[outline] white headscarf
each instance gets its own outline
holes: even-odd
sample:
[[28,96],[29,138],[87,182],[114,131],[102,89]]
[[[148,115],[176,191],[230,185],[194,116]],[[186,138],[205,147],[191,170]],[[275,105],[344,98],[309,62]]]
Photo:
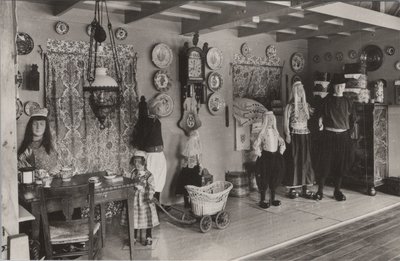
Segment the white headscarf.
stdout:
[[292,91],[290,95],[289,103],[293,103],[294,105],[294,111],[296,116],[298,116],[299,112],[298,104],[301,102],[302,104],[308,119],[310,118],[309,114],[309,110],[304,89],[302,84],[301,81],[298,81],[294,82],[292,87]]

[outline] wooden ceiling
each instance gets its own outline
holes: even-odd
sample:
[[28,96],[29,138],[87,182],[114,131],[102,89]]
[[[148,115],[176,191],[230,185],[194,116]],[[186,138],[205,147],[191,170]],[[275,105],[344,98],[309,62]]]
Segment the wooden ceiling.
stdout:
[[[342,36],[346,37],[360,31],[373,32],[379,28],[383,28],[400,32],[400,1],[361,1],[357,2],[305,1],[298,0],[292,1],[193,1],[171,0],[113,1],[108,0],[107,3],[109,11],[124,15],[124,20],[127,25],[149,17],[153,18],[177,21],[181,22],[181,34],[190,35],[197,31],[202,34],[225,29],[237,29],[238,37],[242,37],[266,33],[275,34],[277,42],[301,39],[317,38],[328,39],[332,37]],[[36,2],[46,3],[52,6],[53,16],[60,16],[75,9],[83,9],[94,10],[94,0],[37,0]]]

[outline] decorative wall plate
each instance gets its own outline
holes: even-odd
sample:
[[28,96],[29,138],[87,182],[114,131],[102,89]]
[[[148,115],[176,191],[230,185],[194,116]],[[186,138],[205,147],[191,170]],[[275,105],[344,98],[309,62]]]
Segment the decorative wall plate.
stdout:
[[246,57],[248,57],[250,55],[251,51],[251,50],[247,43],[243,43],[241,46],[241,54]]
[[126,30],[124,28],[120,27],[116,29],[115,33],[115,37],[119,40],[124,40],[126,39],[128,34]]
[[303,54],[297,52],[293,54],[291,58],[291,67],[294,72],[297,73],[301,72],[304,69],[305,65],[305,60]]
[[335,55],[337,61],[342,61],[343,60],[343,56],[344,56],[342,52],[337,52]]
[[353,59],[357,58],[358,54],[357,55],[357,51],[353,50],[350,50],[348,53],[349,58]]
[[171,48],[167,45],[163,43],[159,43],[153,48],[152,53],[152,60],[155,65],[159,68],[166,68],[172,63],[173,55]]
[[31,116],[31,115],[33,111],[34,110],[40,108],[40,106],[37,102],[29,101],[25,103],[24,107],[24,111],[27,116]]
[[225,101],[223,97],[217,92],[215,93],[213,93],[209,98],[208,103],[208,107],[211,114],[216,115],[222,112],[224,112],[223,111],[225,107]]
[[294,75],[292,78],[291,83],[293,84],[297,81],[302,81],[302,80],[301,76],[297,75]]
[[320,56],[318,55],[314,55],[313,60],[315,63],[319,63],[320,61]]
[[16,119],[18,120],[23,113],[24,109],[23,105],[20,99],[18,97],[16,100]]
[[173,111],[174,107],[174,103],[172,99],[168,94],[164,93],[160,93],[153,99],[155,99],[160,102],[160,106],[158,106],[156,112],[157,116],[162,117],[166,117],[170,115]]
[[326,61],[331,61],[332,59],[332,54],[330,52],[326,52],[324,55],[325,62]]
[[212,72],[208,74],[207,82],[208,86],[211,91],[215,92],[221,89],[223,82],[222,76],[218,73],[216,72]]
[[391,56],[395,54],[395,48],[393,46],[390,46],[386,47],[385,51],[387,55]]
[[69,29],[69,25],[66,23],[62,21],[58,21],[55,26],[55,30],[58,34],[63,35],[67,33],[68,33]]
[[16,41],[18,55],[24,55],[28,54],[33,50],[34,46],[34,42],[32,38],[26,33],[22,32],[18,32],[17,34]]
[[91,24],[88,24],[86,28],[86,32],[88,36],[89,35],[90,37],[91,32],[91,28],[92,28]]
[[374,71],[378,69],[382,65],[383,61],[383,53],[381,49],[376,45],[367,45],[362,51],[363,57],[364,55],[366,59],[366,63],[367,71]]
[[163,70],[158,70],[154,76],[153,81],[155,86],[157,90],[162,92],[166,92],[170,89],[171,85],[171,80],[167,73],[167,71]]
[[266,57],[273,57],[277,55],[277,51],[275,46],[273,45],[269,45],[268,47],[267,45],[266,52]]
[[213,47],[209,49],[206,56],[207,65],[208,65],[210,69],[214,70],[219,69],[222,67],[223,60],[223,56],[221,51],[217,48],[215,47]]
[[397,63],[396,61],[395,68],[400,71],[400,61],[398,61]]

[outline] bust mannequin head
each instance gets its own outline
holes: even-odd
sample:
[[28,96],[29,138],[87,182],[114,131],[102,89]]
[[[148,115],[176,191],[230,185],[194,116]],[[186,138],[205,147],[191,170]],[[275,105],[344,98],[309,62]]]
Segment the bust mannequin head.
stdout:
[[333,87],[334,92],[333,95],[336,96],[340,97],[343,96],[343,93],[345,89],[345,83],[340,83],[342,84],[335,84]]

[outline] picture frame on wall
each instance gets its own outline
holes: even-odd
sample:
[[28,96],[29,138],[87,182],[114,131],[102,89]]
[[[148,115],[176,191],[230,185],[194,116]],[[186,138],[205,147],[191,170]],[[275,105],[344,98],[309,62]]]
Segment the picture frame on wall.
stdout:
[[400,105],[400,85],[395,85],[394,88],[395,93],[394,104],[399,105]]

